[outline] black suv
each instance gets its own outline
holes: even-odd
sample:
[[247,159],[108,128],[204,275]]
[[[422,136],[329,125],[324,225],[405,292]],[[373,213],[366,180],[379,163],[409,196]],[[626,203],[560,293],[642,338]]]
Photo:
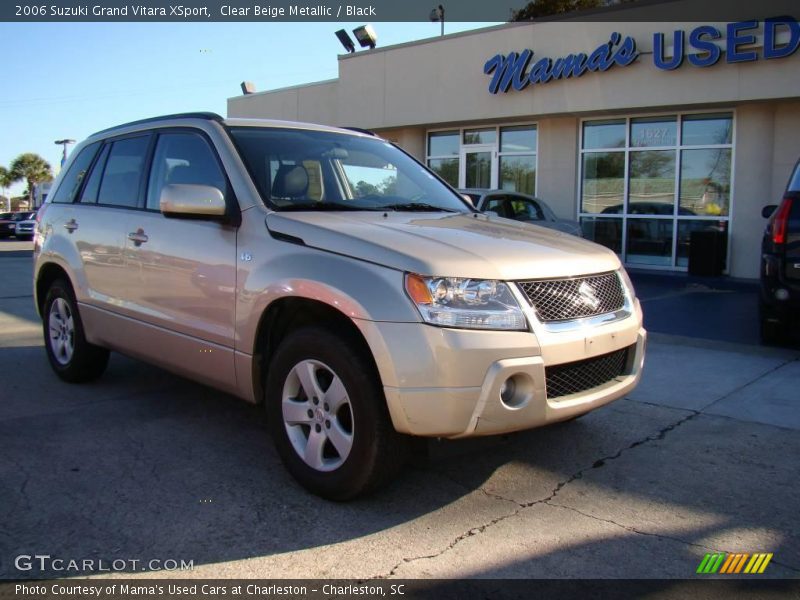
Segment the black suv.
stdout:
[[770,218],[762,244],[760,311],[761,333],[762,341],[766,343],[774,343],[786,340],[791,326],[797,322],[800,309],[800,160],[794,168],[781,204],[766,206],[762,211],[762,216]]

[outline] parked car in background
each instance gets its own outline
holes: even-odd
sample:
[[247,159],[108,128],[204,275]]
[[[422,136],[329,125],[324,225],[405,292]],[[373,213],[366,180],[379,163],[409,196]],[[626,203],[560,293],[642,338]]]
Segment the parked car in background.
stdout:
[[34,247],[34,299],[43,323],[45,353],[55,373],[67,382],[86,381],[101,376],[113,349],[266,406],[274,444],[286,467],[304,487],[326,498],[344,500],[369,491],[390,479],[410,455],[412,436],[456,438],[500,434],[572,419],[630,393],[641,377],[646,338],[640,305],[623,266],[613,252],[587,240],[481,213],[411,157],[379,137],[317,125],[191,114],[149,119],[99,132],[75,148],[40,212]]
[[34,211],[32,212],[23,212],[15,213],[16,224],[15,233],[15,238],[22,240],[32,240],[34,235],[36,224],[35,218],[37,213]]
[[16,222],[12,218],[15,213],[9,212],[0,213],[0,238],[7,238],[13,236],[15,232],[16,228]]
[[766,343],[778,343],[786,340],[793,326],[798,324],[800,312],[800,160],[793,169],[780,205],[767,205],[762,211],[762,216],[769,218],[762,243],[760,278],[761,285],[760,302],[760,321],[762,341]]
[[516,192],[470,188],[457,191],[470,198],[478,211],[485,212],[491,212],[502,217],[546,227],[581,237],[582,233],[580,225],[577,221],[559,219],[548,205],[541,199],[528,195]]

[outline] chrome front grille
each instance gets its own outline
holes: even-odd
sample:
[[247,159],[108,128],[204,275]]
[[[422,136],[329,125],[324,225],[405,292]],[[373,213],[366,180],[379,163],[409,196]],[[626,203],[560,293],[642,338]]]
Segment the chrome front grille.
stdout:
[[547,367],[545,368],[546,386],[547,399],[552,399],[585,391],[595,388],[626,374],[629,352],[634,352],[634,346],[611,352],[611,353],[584,360]]
[[540,321],[544,322],[561,321],[598,315],[613,312],[622,309],[626,300],[619,276],[614,272],[604,274],[562,279],[517,282],[533,307]]

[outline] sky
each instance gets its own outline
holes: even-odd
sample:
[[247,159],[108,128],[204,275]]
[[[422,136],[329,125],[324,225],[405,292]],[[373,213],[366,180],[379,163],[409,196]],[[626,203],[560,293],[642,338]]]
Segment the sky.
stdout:
[[[226,116],[226,99],[241,94],[240,83],[245,80],[254,82],[257,92],[338,77],[337,56],[344,51],[333,32],[342,27],[349,31],[365,22],[343,23],[0,23],[0,56],[4,57],[0,96],[0,164],[8,168],[12,160],[23,152],[34,152],[45,158],[57,172],[62,150],[53,141],[69,137],[79,141],[98,130],[137,119],[179,112],[212,111]],[[377,34],[379,47],[438,36],[440,23],[418,22],[414,23],[372,23]],[[497,23],[453,23],[445,25],[445,34],[489,26]],[[26,186],[20,183],[10,188],[11,195],[20,195]]]

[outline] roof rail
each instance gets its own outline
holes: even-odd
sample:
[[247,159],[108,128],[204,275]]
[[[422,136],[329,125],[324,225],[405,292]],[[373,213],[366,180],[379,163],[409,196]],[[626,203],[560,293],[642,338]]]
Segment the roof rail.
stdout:
[[142,119],[118,125],[95,132],[90,137],[97,135],[107,133],[119,129],[130,126],[151,123],[173,119],[190,119],[188,118],[211,120],[221,122],[224,120],[219,114],[211,112],[190,112],[188,113],[180,113]]
[[378,134],[370,130],[362,128],[350,126],[343,127],[343,130],[344,129],[356,132],[375,137],[378,137]]

